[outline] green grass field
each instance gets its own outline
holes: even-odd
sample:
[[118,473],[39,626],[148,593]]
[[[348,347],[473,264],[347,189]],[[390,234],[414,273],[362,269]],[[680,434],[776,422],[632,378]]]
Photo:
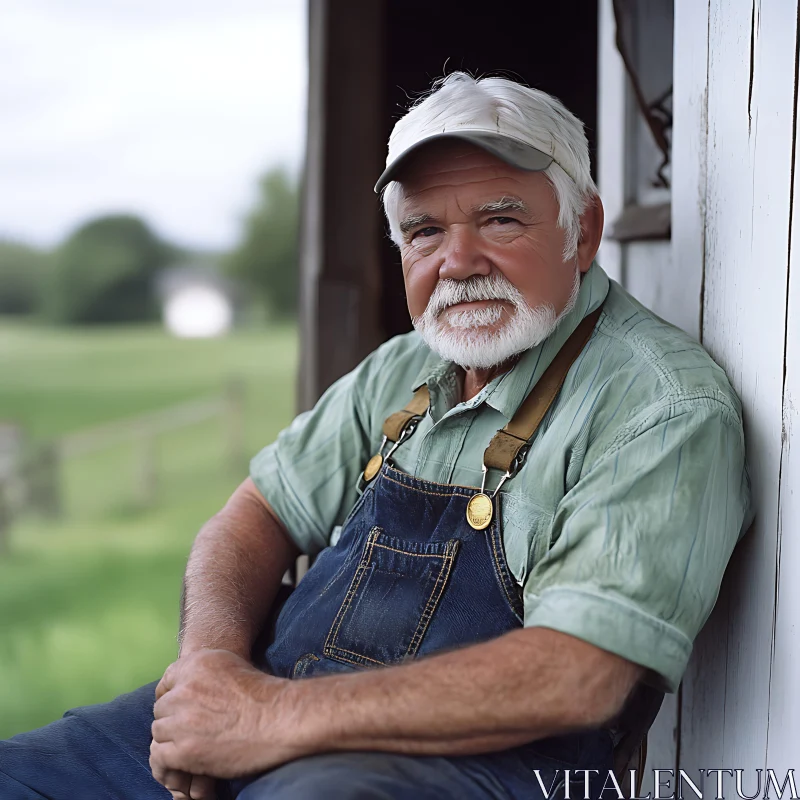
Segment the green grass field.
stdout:
[[[136,446],[123,444],[66,462],[61,467],[64,513],[56,522],[31,514],[18,520],[11,531],[10,553],[0,558],[0,739],[58,718],[66,708],[105,700],[158,677],[175,655],[180,581],[191,542],[202,523],[218,510],[246,473],[246,462],[239,470],[230,465],[222,421],[216,419],[161,436],[158,441],[158,495],[154,508],[143,510],[136,499]],[[157,328],[50,329],[0,322],[0,419],[20,422],[33,439],[44,441],[65,433],[220,392],[228,378],[238,376],[246,381],[245,439],[249,455],[271,441],[293,416],[297,344],[293,325],[241,333],[217,341],[183,341],[171,339]]]

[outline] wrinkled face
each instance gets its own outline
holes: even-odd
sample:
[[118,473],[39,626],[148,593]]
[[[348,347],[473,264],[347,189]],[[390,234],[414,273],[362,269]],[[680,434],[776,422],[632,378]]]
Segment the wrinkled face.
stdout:
[[563,260],[565,231],[557,226],[559,208],[551,186],[543,174],[516,169],[484,151],[466,143],[447,141],[432,144],[418,155],[401,176],[399,219],[402,234],[401,255],[409,310],[416,327],[432,349],[464,366],[488,368],[538,343],[551,333],[558,319],[578,291],[579,274],[590,266],[580,254],[566,264]]

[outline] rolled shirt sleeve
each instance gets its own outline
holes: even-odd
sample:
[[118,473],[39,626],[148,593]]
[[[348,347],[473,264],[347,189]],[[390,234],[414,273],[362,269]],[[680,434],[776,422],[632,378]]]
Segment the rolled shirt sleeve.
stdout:
[[579,638],[650,669],[647,680],[665,691],[676,691],[688,661],[694,640],[717,600],[723,573],[736,543],[749,521],[749,483],[745,464],[743,431],[737,414],[723,403],[709,397],[689,402],[667,402],[646,411],[626,427],[627,435],[591,464],[557,506],[552,525],[549,550],[532,568],[524,584],[525,625],[549,627]]

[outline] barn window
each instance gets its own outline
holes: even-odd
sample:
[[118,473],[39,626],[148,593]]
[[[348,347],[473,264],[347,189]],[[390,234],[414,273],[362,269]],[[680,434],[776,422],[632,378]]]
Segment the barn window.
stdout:
[[615,41],[627,73],[625,135],[625,207],[613,222],[610,238],[619,241],[666,239],[670,238],[670,204],[672,108],[674,0],[650,0],[646,4],[630,0],[612,0],[616,29]]

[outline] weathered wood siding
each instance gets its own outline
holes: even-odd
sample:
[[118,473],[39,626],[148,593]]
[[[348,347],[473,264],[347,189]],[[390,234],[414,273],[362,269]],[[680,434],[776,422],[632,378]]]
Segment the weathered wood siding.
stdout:
[[[328,385],[353,368],[382,341],[379,317],[381,243],[384,223],[371,186],[383,168],[385,149],[382,72],[384,0],[310,0],[309,5],[309,77],[306,158],[302,208],[300,278],[301,364],[299,375],[298,404],[301,410],[311,407]],[[352,246],[354,220],[360,231],[359,247]]]
[[[800,688],[798,681],[800,650],[800,586],[795,577],[800,561],[800,434],[800,250],[800,221],[796,212],[791,215],[784,386],[783,391],[782,448],[779,470],[777,547],[776,611],[770,692],[767,762],[781,776],[787,769],[800,767]],[[795,139],[793,188],[793,207],[800,195],[800,176],[797,169],[798,149],[798,121],[795,113]]]
[[797,0],[677,0],[675,26],[675,118],[673,140],[673,281],[691,285],[699,304],[699,333],[706,348],[726,370],[742,399],[757,518],[732,557],[717,605],[698,640],[680,695],[678,757],[680,767],[689,771],[719,767],[747,769],[745,791],[754,792],[755,769],[796,767],[800,703],[794,665],[799,654],[800,593],[789,577],[800,564],[800,548],[793,532],[800,519],[796,491],[798,477],[797,408],[800,379],[798,347],[800,301],[792,242],[798,241],[792,217],[796,136]]
[[[696,778],[698,769],[746,769],[744,792],[755,792],[756,769],[774,769],[779,777],[800,766],[800,686],[796,678],[800,647],[800,587],[792,575],[800,566],[800,296],[800,226],[793,211],[798,192],[797,149],[798,0],[675,0],[672,166],[672,238],[669,255],[649,245],[624,245],[615,264],[626,286],[661,315],[698,337],[727,372],[742,399],[750,469],[757,512],[755,523],[736,548],[715,608],[698,640],[678,697],[668,698],[650,737],[648,769],[680,767]],[[601,64],[600,123],[621,119],[618,87],[603,86]],[[619,163],[600,167],[600,191],[619,206]],[[613,148],[602,148],[605,140],[620,145],[612,130],[601,129],[599,159],[613,157]],[[618,74],[607,66],[604,73],[618,81]],[[646,776],[643,791],[654,789]]]

